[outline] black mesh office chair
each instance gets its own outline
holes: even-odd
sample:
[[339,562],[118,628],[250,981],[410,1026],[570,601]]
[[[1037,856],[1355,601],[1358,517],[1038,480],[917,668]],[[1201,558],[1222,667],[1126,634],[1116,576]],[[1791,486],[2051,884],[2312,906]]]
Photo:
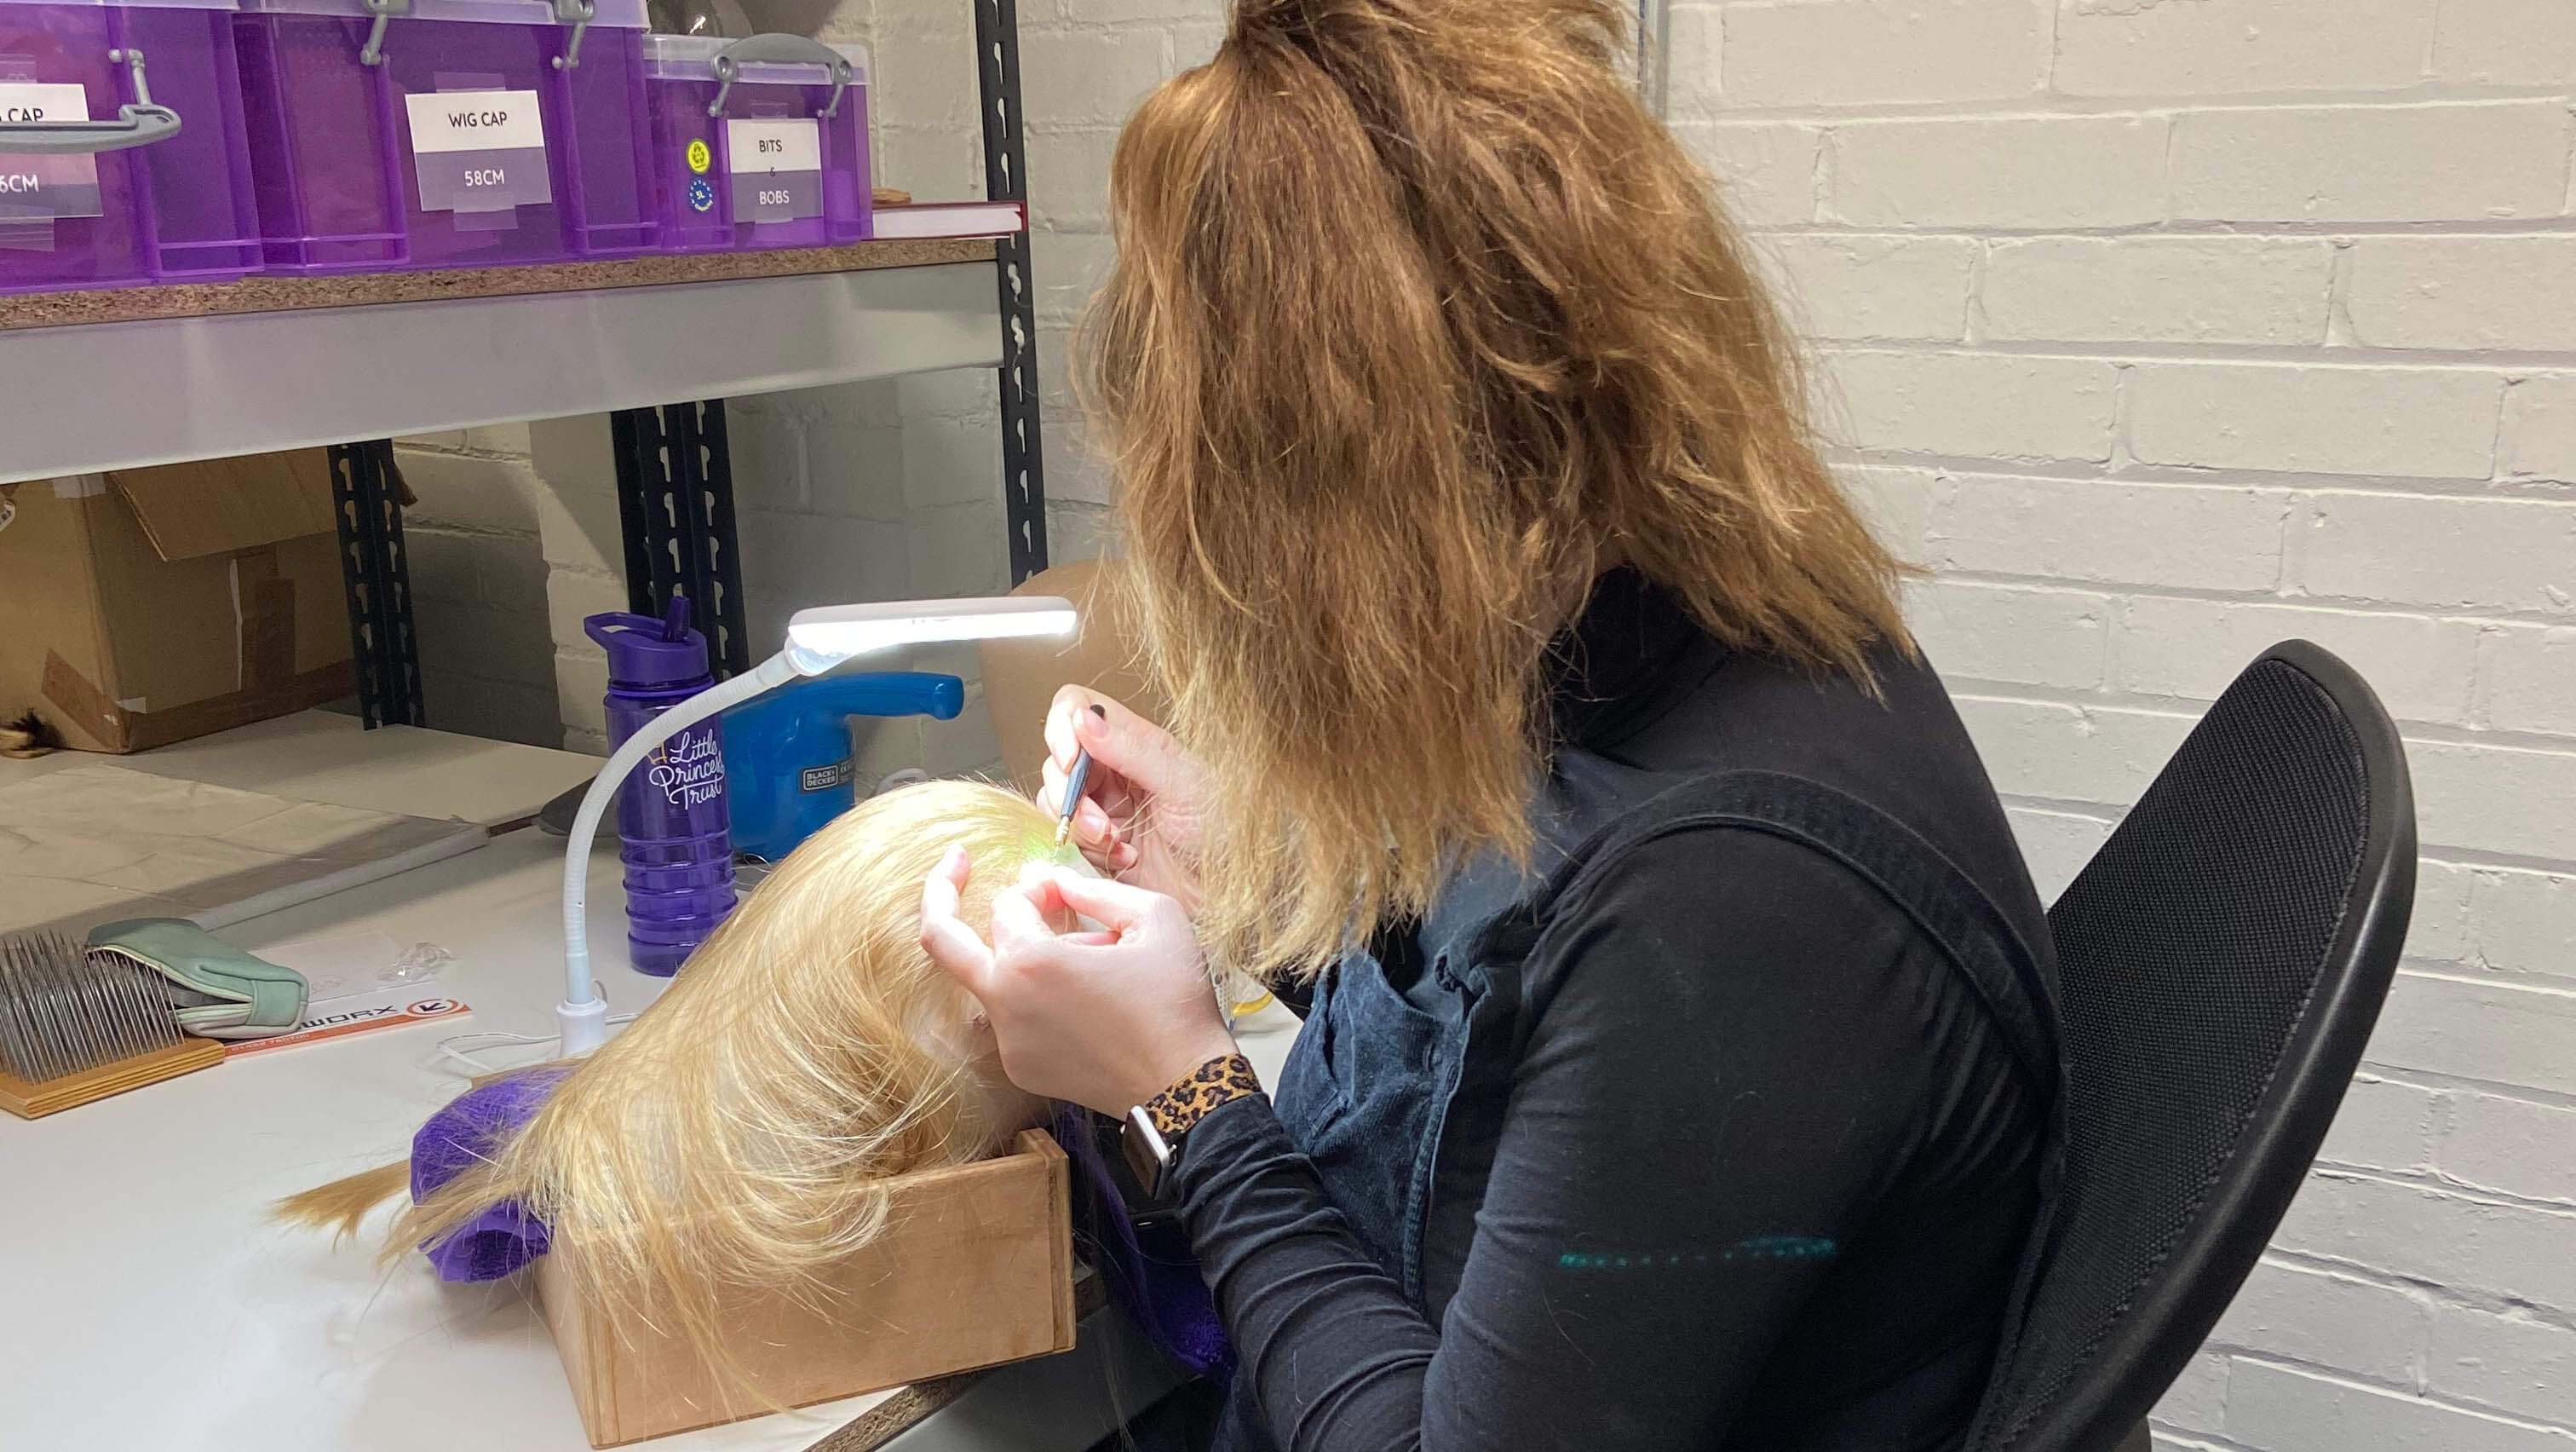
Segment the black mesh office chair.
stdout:
[[2100,1452],[2144,1444],[2143,1418],[2203,1341],[2255,1263],[2306,1174],[2356,1067],[2395,969],[2410,910],[2416,857],[2411,786],[2397,733],[2365,682],[2326,650],[2295,640],[2270,649],[2235,680],[2048,914],[2059,957],[2063,1051],[2068,1073],[2064,1181],[2022,1313],[2007,1337],[1968,1446],[1975,1452]]

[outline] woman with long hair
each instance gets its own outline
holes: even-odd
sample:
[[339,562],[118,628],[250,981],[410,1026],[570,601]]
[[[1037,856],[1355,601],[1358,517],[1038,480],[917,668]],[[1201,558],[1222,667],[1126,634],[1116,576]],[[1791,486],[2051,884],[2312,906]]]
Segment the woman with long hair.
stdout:
[[[1179,1213],[1239,1359],[1214,1436],[1227,1447],[1950,1448],[1973,1422],[2040,1202],[2057,1090],[2045,923],[1992,788],[1936,677],[1908,639],[1893,592],[1900,573],[1817,457],[1794,352],[1705,176],[1644,109],[1618,71],[1619,16],[1604,0],[1239,0],[1215,59],[1164,84],[1128,122],[1110,180],[1119,261],[1085,322],[1082,383],[1114,471],[1148,662],[1172,702],[1166,726],[1073,687],[1051,709],[1045,803],[1059,803],[1077,751],[1094,757],[1076,838],[1110,880],[1033,878],[995,897],[989,943],[953,911],[971,869],[953,855],[924,885],[924,945],[978,997],[1016,1084],[1126,1120],[1130,1164]],[[1212,966],[1261,975],[1308,1015],[1273,1102],[1235,1053],[1207,987]],[[1056,932],[1069,909],[1103,926]]]

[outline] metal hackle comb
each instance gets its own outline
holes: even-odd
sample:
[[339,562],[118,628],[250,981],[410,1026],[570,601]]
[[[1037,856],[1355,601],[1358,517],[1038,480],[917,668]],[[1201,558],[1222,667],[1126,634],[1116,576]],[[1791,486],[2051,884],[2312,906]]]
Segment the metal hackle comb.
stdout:
[[112,955],[90,952],[63,934],[45,932],[0,939],[0,1106],[29,1119],[221,1061],[222,1044],[185,1035],[177,1025],[165,990],[156,977]]

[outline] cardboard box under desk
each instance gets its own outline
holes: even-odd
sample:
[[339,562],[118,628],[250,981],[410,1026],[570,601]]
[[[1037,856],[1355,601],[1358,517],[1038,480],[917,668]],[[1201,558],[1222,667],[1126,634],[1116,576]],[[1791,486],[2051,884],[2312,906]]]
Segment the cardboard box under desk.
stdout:
[[603,1448],[1073,1348],[1076,1328],[1067,1159],[1049,1135],[1032,1129],[1019,1135],[1010,1153],[976,1164],[895,1177],[889,1226],[877,1240],[824,1275],[832,1310],[821,1313],[777,1293],[743,1293],[725,1307],[729,1349],[760,1396],[708,1365],[674,1329],[612,1323],[602,1307],[575,1294],[552,1256],[537,1259],[534,1284],[591,1443]]
[[142,750],[336,700],[354,693],[350,632],[326,453],[316,449],[0,486],[0,720],[32,710],[76,749],[119,753]]

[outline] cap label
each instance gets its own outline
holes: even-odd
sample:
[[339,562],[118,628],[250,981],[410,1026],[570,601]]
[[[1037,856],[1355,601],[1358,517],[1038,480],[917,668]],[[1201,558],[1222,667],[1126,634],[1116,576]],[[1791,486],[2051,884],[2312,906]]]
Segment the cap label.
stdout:
[[552,201],[542,115],[535,90],[413,92],[405,97],[421,211],[483,212]]
[[[85,154],[8,154],[5,139],[0,137],[0,222],[33,221],[102,216],[102,203],[94,156]],[[91,120],[84,87],[79,84],[0,84],[0,123],[35,124]]]

